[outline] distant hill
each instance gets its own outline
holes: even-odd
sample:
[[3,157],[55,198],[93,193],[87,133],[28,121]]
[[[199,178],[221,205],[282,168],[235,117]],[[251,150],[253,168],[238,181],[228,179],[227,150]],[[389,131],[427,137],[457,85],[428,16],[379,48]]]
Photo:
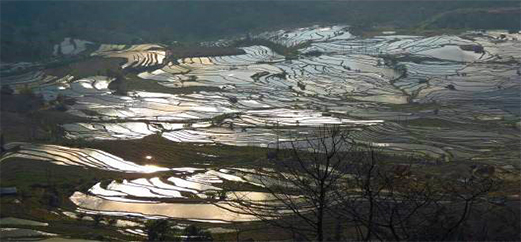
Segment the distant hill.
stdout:
[[[398,27],[412,27],[422,24],[423,27],[439,27],[458,28],[462,27],[483,28],[510,28],[519,23],[519,14],[494,13],[492,10],[500,8],[519,8],[519,3],[511,1],[406,1],[402,2],[392,1],[342,2],[334,1],[250,1],[188,1],[184,2],[140,1],[14,1],[0,3],[1,61],[11,61],[44,58],[51,55],[53,45],[62,41],[64,37],[70,37],[104,43],[128,43],[187,41],[213,40],[231,35],[244,34],[248,32],[317,24],[331,24],[335,23],[348,24],[360,27],[369,27],[375,24]],[[466,11],[470,9],[490,10],[484,20]]]
[[476,9],[470,8],[458,9],[441,13],[427,20],[422,27],[425,28],[460,28],[483,29],[493,29],[498,28],[518,31],[520,29],[521,21],[521,6],[510,8]]

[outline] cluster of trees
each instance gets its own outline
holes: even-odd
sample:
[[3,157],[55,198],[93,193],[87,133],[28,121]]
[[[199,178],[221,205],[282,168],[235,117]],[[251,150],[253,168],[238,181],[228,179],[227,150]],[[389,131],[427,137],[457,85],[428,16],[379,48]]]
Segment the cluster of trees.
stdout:
[[128,92],[128,86],[126,82],[126,79],[123,73],[123,71],[114,71],[110,69],[106,69],[106,76],[115,80],[111,82],[108,87],[109,89],[114,90],[114,94],[124,96],[126,96]]
[[[518,239],[516,216],[490,203],[490,193],[500,190],[501,180],[490,174],[464,174],[449,178],[439,175],[429,175],[413,172],[410,165],[398,165],[385,161],[383,153],[356,144],[346,132],[337,127],[323,127],[316,138],[303,141],[286,143],[286,147],[270,155],[263,167],[270,168],[258,170],[256,175],[266,190],[275,199],[270,201],[251,200],[244,198],[236,200],[235,211],[255,216],[270,225],[285,229],[292,235],[294,240],[364,240],[413,240],[420,241],[465,240],[474,233],[474,239],[489,240],[490,223],[506,222],[498,226],[504,229],[503,239]],[[499,214],[513,218],[513,223],[502,221],[488,221],[489,217],[480,219],[475,218],[488,214]]]
[[[379,55],[379,57],[383,59],[383,64],[391,68],[395,71],[400,74],[400,78],[406,78],[408,74],[407,67],[403,64],[399,62],[401,58],[407,58],[403,56],[398,56],[386,54],[384,55]],[[377,65],[377,66],[381,66],[382,64],[381,60],[379,59],[378,58]]]
[[64,112],[68,110],[67,106],[75,105],[76,101],[75,99],[62,94],[58,94],[55,100],[50,101],[49,104],[53,106],[55,110]]

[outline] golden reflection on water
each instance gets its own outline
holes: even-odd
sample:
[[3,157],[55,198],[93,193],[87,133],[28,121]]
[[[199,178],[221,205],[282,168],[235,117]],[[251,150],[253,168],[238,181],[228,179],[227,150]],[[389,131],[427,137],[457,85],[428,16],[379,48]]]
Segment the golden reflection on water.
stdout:
[[235,222],[256,220],[256,216],[241,214],[232,212],[226,209],[234,210],[238,210],[224,202],[216,203],[220,206],[208,203],[195,203],[191,204],[181,203],[143,203],[121,202],[106,200],[98,197],[87,195],[80,192],[75,192],[70,198],[73,203],[82,208],[104,212],[121,212],[122,214],[129,213],[133,214],[137,213],[146,216],[164,216],[174,218],[206,220],[217,220]]

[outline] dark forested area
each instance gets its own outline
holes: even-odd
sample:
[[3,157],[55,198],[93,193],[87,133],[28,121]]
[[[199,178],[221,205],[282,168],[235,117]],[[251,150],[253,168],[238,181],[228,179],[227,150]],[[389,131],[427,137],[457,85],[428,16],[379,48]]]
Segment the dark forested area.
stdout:
[[[519,28],[519,3],[512,1],[353,1],[342,2],[334,1],[183,1],[15,1],[1,3],[1,50],[2,60],[35,59],[49,55],[51,51],[49,47],[67,37],[72,37],[104,43],[131,43],[211,40],[227,36],[270,29],[318,24],[340,23],[365,28],[376,25],[406,28],[414,27],[431,28]],[[468,25],[470,18],[474,24]]]

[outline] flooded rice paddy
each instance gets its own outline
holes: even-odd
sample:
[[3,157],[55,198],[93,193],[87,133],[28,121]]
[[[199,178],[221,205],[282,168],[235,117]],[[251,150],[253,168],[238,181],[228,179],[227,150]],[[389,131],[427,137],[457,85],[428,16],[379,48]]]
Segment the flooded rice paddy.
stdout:
[[[297,141],[310,136],[320,126],[334,124],[350,129],[352,136],[356,141],[392,152],[406,153],[433,158],[441,161],[480,160],[502,164],[517,164],[519,157],[519,124],[521,42],[513,39],[498,40],[495,33],[433,36],[429,37],[387,34],[368,38],[361,38],[350,34],[346,26],[315,27],[285,31],[266,32],[256,36],[287,46],[301,46],[299,58],[290,60],[264,46],[241,47],[245,53],[238,55],[184,58],[169,61],[165,46],[153,44],[131,45],[102,44],[91,56],[124,58],[122,69],[134,69],[142,80],[159,84],[167,90],[197,87],[201,90],[186,94],[173,94],[169,92],[131,91],[125,96],[116,95],[108,88],[113,79],[101,75],[77,79],[71,75],[60,77],[50,76],[39,70],[11,76],[1,81],[12,86],[28,85],[48,100],[54,100],[60,94],[76,99],[66,112],[86,120],[62,125],[67,139],[101,140],[119,140],[140,139],[154,133],[174,142],[217,145],[272,147],[278,141]],[[76,166],[124,173],[145,174],[157,173],[159,176],[99,182],[85,192],[75,192],[70,198],[80,212],[152,218],[166,217],[211,222],[252,221],[253,217],[231,211],[233,200],[240,196],[270,202],[267,194],[256,191],[226,191],[224,183],[241,183],[261,187],[249,173],[239,167],[223,169],[160,167],[134,163],[100,150],[28,143],[11,143],[6,146],[11,149],[1,160],[15,157],[52,162],[59,165]],[[84,52],[85,41],[66,39],[55,48],[66,54]],[[468,46],[482,46],[484,52],[468,50]],[[71,41],[79,41],[71,50]],[[3,64],[4,69],[14,68]]]
[[[448,159],[457,159],[459,154],[469,151],[481,155],[474,145],[481,146],[480,142],[461,143],[430,128],[440,142],[425,138],[423,133],[409,127],[409,120],[433,119],[458,123],[473,131],[468,132],[484,141],[490,137],[489,131],[474,127],[482,126],[483,118],[510,120],[519,119],[519,66],[500,62],[509,59],[520,60],[521,53],[509,52],[499,56],[501,45],[519,45],[518,41],[495,42],[486,36],[461,37],[448,35],[429,37],[397,35],[387,35],[364,39],[353,36],[342,25],[324,28],[315,27],[265,33],[258,36],[292,47],[304,42],[311,43],[299,51],[304,54],[319,50],[320,55],[302,56],[295,60],[288,60],[266,47],[260,46],[243,47],[245,54],[219,57],[199,57],[178,59],[176,63],[170,61],[158,69],[141,72],[139,77],[162,85],[166,88],[207,87],[217,88],[222,91],[202,91],[190,94],[172,94],[135,91],[126,96],[115,96],[106,88],[110,80],[100,77],[78,80],[61,90],[44,90],[49,97],[56,93],[65,93],[76,98],[77,102],[68,112],[98,121],[94,123],[73,123],[64,125],[68,138],[103,139],[138,139],[151,134],[159,134],[172,141],[245,146],[251,145],[267,147],[277,141],[273,128],[278,126],[280,139],[289,140],[296,138],[295,133],[312,131],[315,127],[327,124],[335,124],[350,127],[364,127],[362,133],[368,133],[377,126],[382,135],[380,139],[374,135],[358,135],[359,142],[369,142],[398,150],[407,150],[420,155],[443,156]],[[161,49],[159,45],[119,46],[104,45],[93,54],[112,53],[125,54]],[[386,55],[395,57],[398,65],[404,65],[408,73],[404,75],[386,63]],[[499,130],[494,134],[498,142],[518,140],[518,136],[504,135],[505,130]],[[484,46],[484,53],[465,50],[462,46],[479,46]],[[408,130],[408,136],[396,137],[394,129]],[[394,141],[383,137],[392,135]],[[458,127],[458,133],[467,134]],[[144,61],[157,64],[161,61]],[[80,110],[94,111],[87,114]],[[396,105],[405,105],[403,109]],[[445,129],[452,129],[450,124]]]

